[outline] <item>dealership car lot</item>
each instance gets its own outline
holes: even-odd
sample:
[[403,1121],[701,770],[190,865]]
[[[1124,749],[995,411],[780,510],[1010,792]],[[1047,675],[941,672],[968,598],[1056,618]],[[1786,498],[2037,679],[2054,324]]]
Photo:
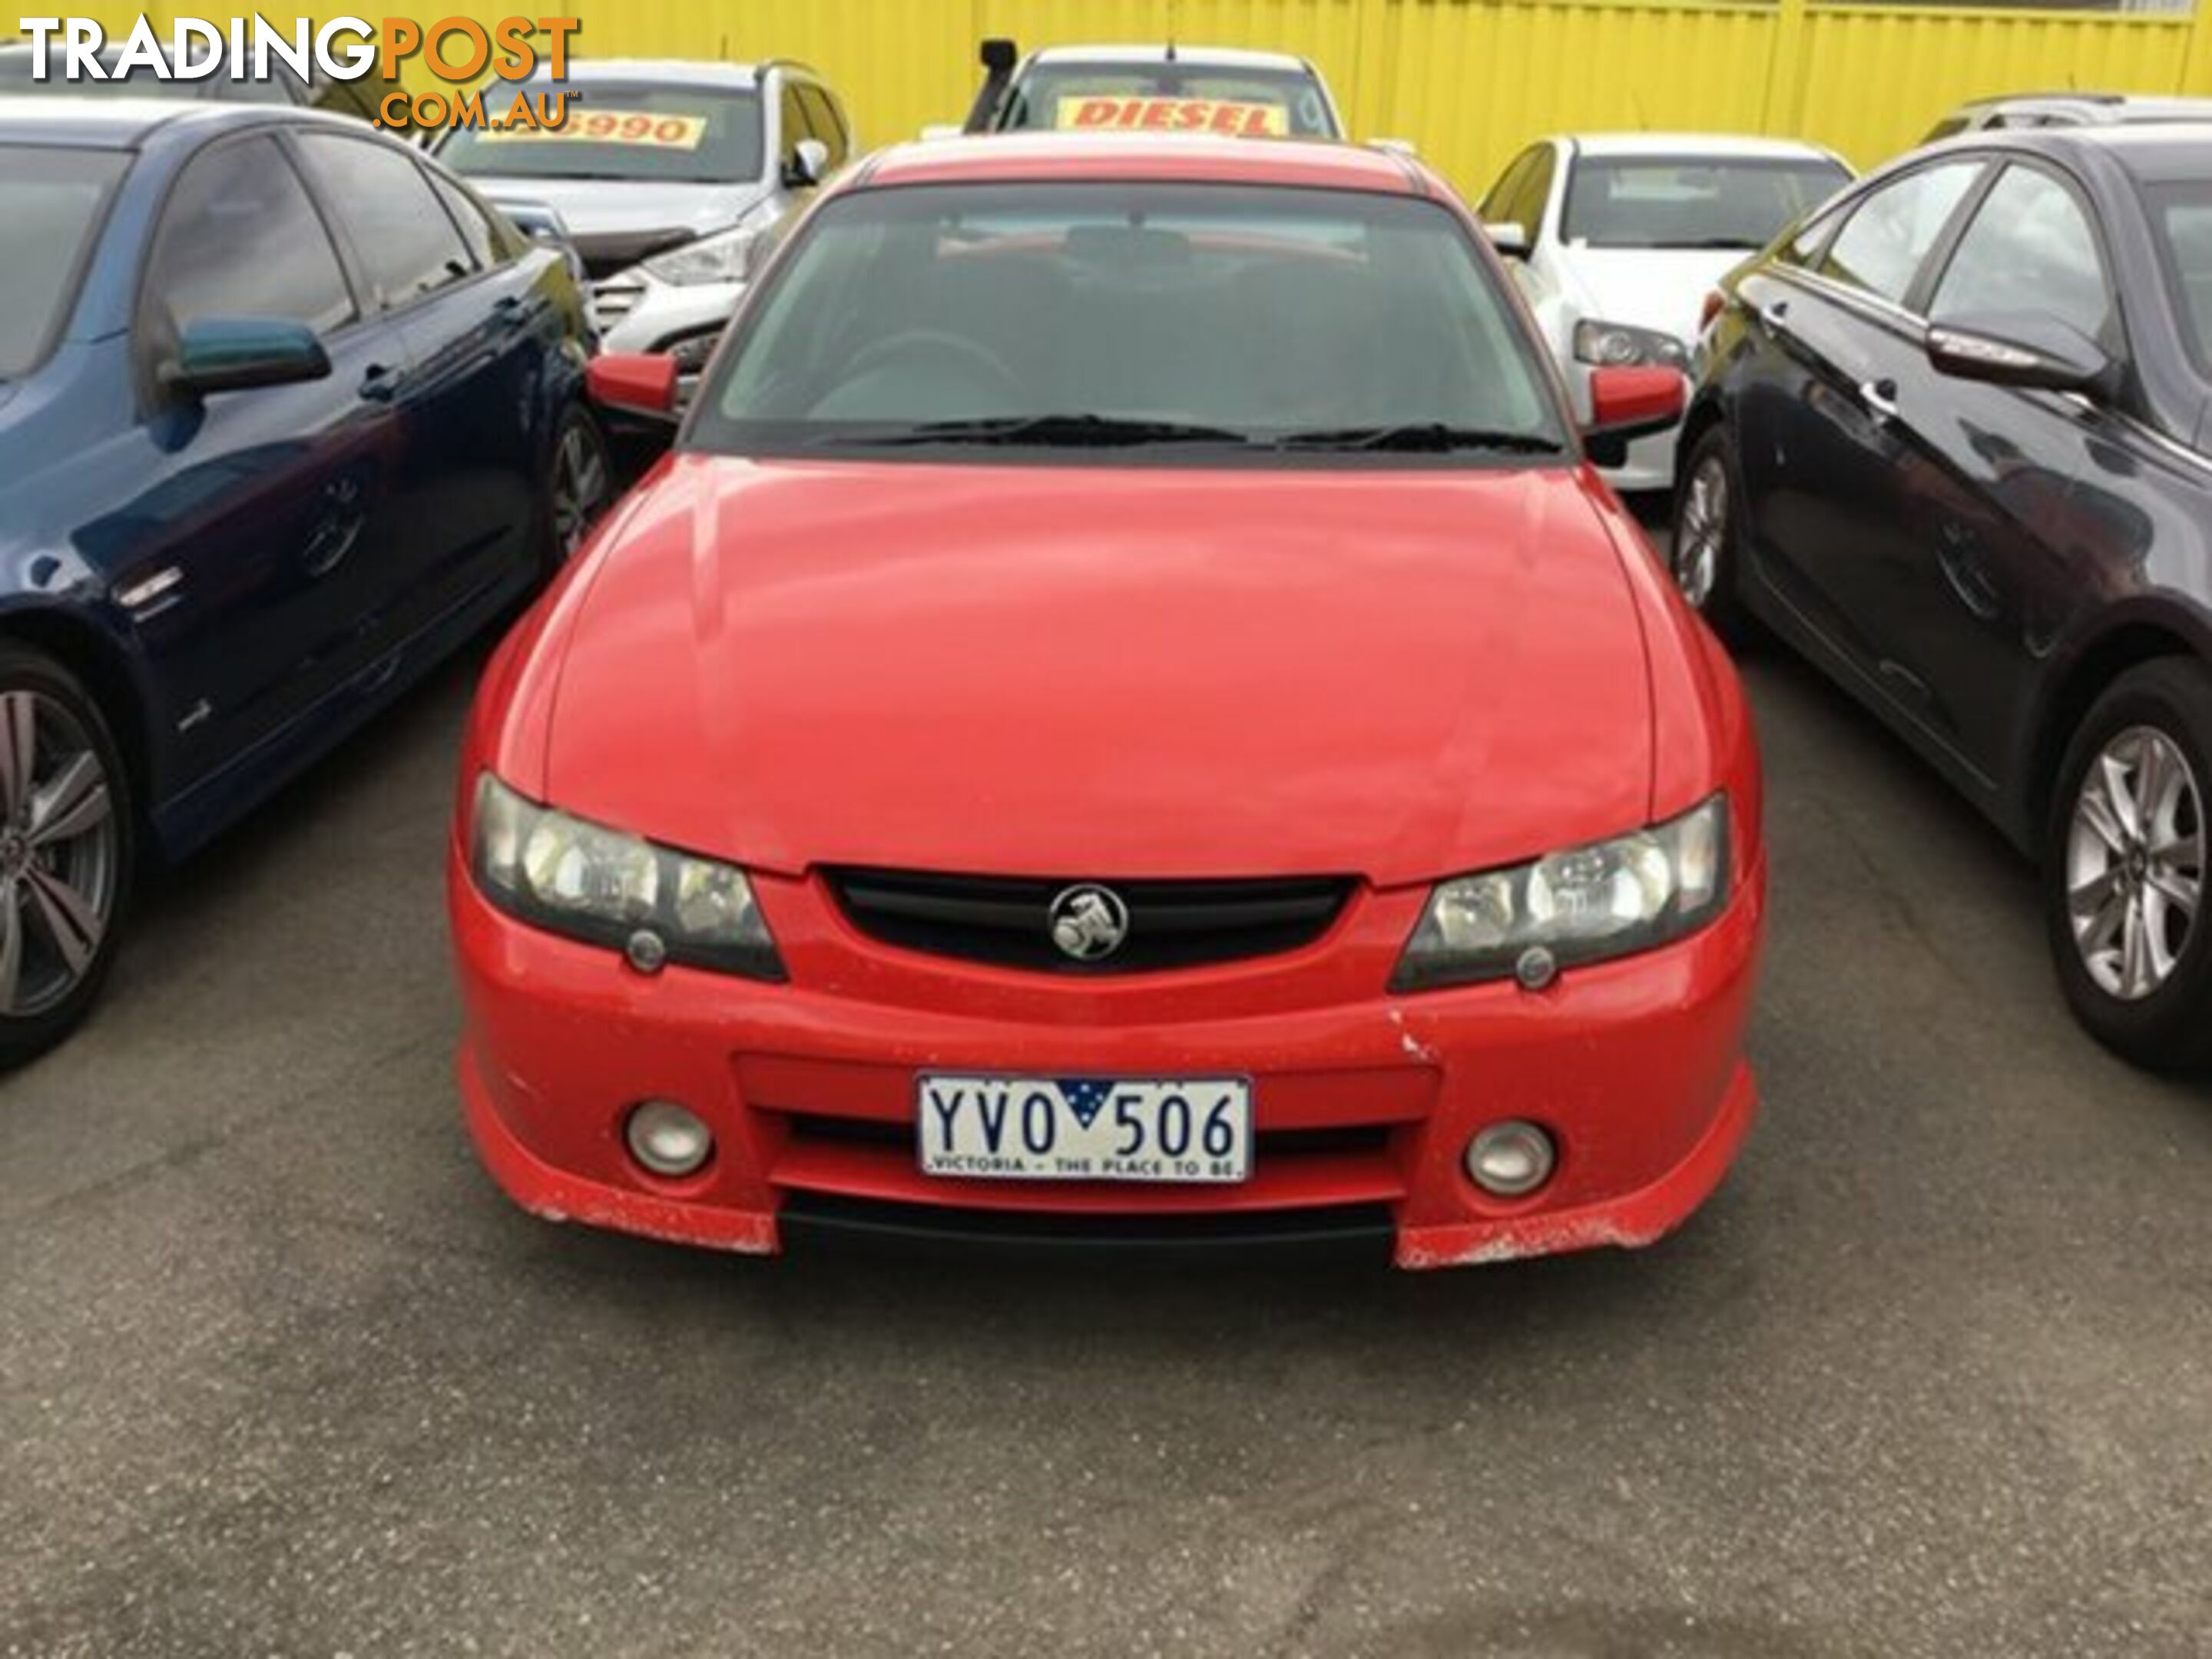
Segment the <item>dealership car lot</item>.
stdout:
[[476,1167],[455,1115],[440,866],[471,666],[451,669],[149,901],[93,1030],[8,1084],[0,1188],[0,1653],[647,1650],[1027,1653],[1044,1627],[1075,1652],[1823,1656],[2196,1654],[2212,1613],[2212,1373],[2205,1346],[2212,1125],[2200,1093],[2126,1069],[2068,1021],[2042,951],[2031,875],[1945,787],[1808,669],[1775,652],[1749,672],[1769,764],[1776,921],[1753,1046],[1768,1105],[1743,1161],[1704,1216],[1660,1249],[1408,1279],[1366,1270],[1179,1273],[972,1256],[927,1266],[817,1255],[763,1264],[546,1226],[513,1211]]

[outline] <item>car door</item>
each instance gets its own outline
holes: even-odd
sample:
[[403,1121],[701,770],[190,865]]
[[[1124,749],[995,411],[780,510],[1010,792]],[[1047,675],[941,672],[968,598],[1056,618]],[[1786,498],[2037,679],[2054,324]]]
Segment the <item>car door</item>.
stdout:
[[1759,265],[1738,285],[1757,356],[1738,382],[1739,457],[1759,572],[1765,585],[1823,645],[1880,682],[1887,659],[1885,599],[1910,556],[1896,474],[1913,461],[1895,416],[1902,386],[1925,368],[1921,323],[1908,307],[1917,279],[1987,165],[1978,157],[1926,165],[1891,179],[1852,204],[1814,264],[1801,268],[1779,261]]
[[[185,164],[170,190],[149,245],[132,341],[148,447],[145,488],[79,533],[98,546],[168,703],[160,716],[178,736],[180,776],[196,777],[280,731],[362,666],[360,576],[398,537],[395,468],[400,441],[393,410],[375,394],[404,361],[398,334],[355,292],[307,189],[276,139],[262,133],[216,141]],[[282,317],[314,328],[331,362],[329,375],[306,382],[188,396],[167,390],[162,379],[182,331],[202,318]]]
[[380,570],[373,625],[392,648],[501,586],[511,586],[528,563],[539,477],[538,416],[543,356],[559,337],[559,321],[519,261],[495,258],[489,228],[478,216],[466,235],[422,165],[404,149],[370,136],[315,130],[297,137],[303,163],[407,353],[407,375],[390,395],[406,438],[399,503],[405,532]]
[[[2082,611],[2097,601],[2100,550],[2110,538],[2095,496],[2079,483],[2102,476],[2111,454],[2129,446],[2114,410],[2076,397],[1941,376],[1924,361],[1900,392],[1893,427],[1910,463],[1898,473],[1896,512],[1908,532],[1882,637],[1920,695],[1924,720],[1984,777],[1996,777],[2027,721],[2039,665]],[[2057,168],[2021,158],[2002,167],[1926,285],[1930,323],[1981,324],[2001,333],[2005,317],[2039,313],[2068,325],[2116,360],[2125,360],[2128,344],[2102,234],[2085,195]]]

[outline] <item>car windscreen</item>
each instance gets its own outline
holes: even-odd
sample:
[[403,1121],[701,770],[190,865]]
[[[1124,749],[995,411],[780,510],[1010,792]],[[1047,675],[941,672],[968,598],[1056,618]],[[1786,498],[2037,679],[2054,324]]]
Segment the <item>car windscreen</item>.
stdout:
[[2200,373],[2212,376],[2212,180],[2153,185],[2145,191],[2160,258],[2179,316],[2182,335]]
[[100,225],[112,190],[128,168],[130,156],[118,151],[0,144],[0,222],[8,230],[0,239],[0,379],[18,378],[44,361],[74,301],[87,250]]
[[811,216],[776,267],[695,406],[690,447],[738,453],[994,446],[1201,457],[1424,452],[1474,463],[1564,450],[1566,434],[1532,343],[1460,217],[1436,201],[1344,191],[1198,184],[1056,183],[915,186],[843,194]]
[[1753,249],[1763,247],[1790,224],[1849,182],[1851,175],[1840,164],[1820,159],[1638,155],[1632,157],[1584,156],[1576,161],[1570,177],[1560,233],[1564,240],[1596,247]]
[[1333,139],[1340,136],[1317,81],[1310,74],[1286,70],[1212,68],[1161,63],[1122,65],[1049,63],[1032,64],[1011,91],[998,124],[1000,131],[1060,130],[1207,131]]
[[[437,152],[438,159],[464,175],[703,183],[756,180],[763,173],[763,139],[760,100],[755,91],[669,84],[593,82],[570,86],[567,118],[559,130],[455,128]],[[532,94],[547,89],[533,83]]]

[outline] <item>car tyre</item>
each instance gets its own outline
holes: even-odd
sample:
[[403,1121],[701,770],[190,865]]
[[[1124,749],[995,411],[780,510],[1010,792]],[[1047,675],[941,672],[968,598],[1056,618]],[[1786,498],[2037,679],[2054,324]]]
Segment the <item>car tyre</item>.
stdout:
[[1668,574],[1684,600],[1731,645],[1742,646],[1752,638],[1752,626],[1741,603],[1741,497],[1731,435],[1724,424],[1714,424],[1699,437],[1680,473],[1668,557]]
[[2203,908],[2208,803],[2212,803],[2212,673],[2193,659],[2165,657],[2119,676],[2097,701],[2070,742],[2057,776],[2044,863],[2046,920],[2061,983],[2076,1018],[2100,1042],[2136,1065],[2166,1073],[2193,1073],[2212,1069],[2212,919]]
[[580,401],[570,404],[556,430],[547,466],[541,510],[544,567],[549,574],[562,568],[580,547],[593,526],[614,499],[612,453],[599,423]]
[[0,641],[0,1069],[18,1066],[58,1044],[84,1020],[95,1002],[113,963],[129,908],[135,852],[134,816],[129,777],[104,712],[74,675],[48,655],[22,646]]

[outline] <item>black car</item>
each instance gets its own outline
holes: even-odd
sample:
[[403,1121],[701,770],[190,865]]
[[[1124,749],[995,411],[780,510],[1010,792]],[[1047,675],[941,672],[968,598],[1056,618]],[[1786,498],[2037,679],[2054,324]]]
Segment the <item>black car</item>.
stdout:
[[1683,433],[1672,565],[1683,594],[1726,632],[1756,620],[1804,653],[1879,714],[2043,865],[2051,943],[2069,1002],[2094,1036],[2140,1064],[2179,1071],[2212,1065],[2212,929],[2202,906],[2212,763],[2212,124],[1987,133],[1914,153],[1863,180],[1729,277],[1702,349],[1705,370]]

